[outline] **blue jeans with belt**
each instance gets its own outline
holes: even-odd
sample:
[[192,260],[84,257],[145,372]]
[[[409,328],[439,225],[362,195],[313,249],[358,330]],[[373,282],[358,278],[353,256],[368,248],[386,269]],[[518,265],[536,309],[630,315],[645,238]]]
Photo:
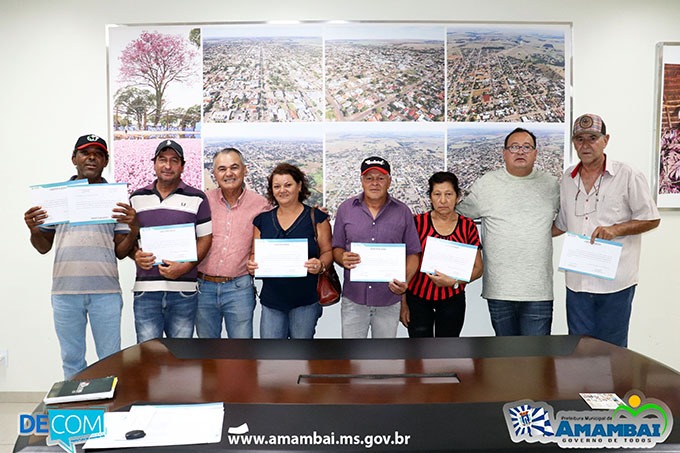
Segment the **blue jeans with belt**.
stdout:
[[198,308],[196,318],[196,331],[199,338],[221,338],[223,319],[228,338],[253,338],[253,315],[255,307],[255,297],[253,279],[250,275],[244,275],[223,283],[217,283],[198,278]]

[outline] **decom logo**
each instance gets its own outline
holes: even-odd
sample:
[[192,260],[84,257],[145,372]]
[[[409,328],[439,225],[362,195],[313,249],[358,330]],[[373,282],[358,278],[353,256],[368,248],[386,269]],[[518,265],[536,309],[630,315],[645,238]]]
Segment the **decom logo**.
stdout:
[[104,416],[105,410],[101,408],[89,408],[85,409],[48,409],[46,414],[19,414],[19,435],[47,435],[46,445],[58,445],[68,453],[76,453],[76,444],[83,443],[90,438],[102,437],[107,433],[104,424]]
[[652,398],[646,398],[642,392],[630,390],[623,400],[628,403],[613,410],[561,411],[554,415],[553,407],[546,403],[523,400],[505,404],[503,410],[507,426],[512,440],[517,443],[524,441],[531,443],[556,443],[562,448],[650,448],[665,441],[672,431],[673,421],[671,412],[665,403]]

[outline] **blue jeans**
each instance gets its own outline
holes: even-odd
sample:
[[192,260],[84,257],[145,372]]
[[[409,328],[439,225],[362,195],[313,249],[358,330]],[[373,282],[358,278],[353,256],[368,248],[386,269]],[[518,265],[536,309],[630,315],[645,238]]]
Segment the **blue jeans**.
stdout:
[[121,314],[123,301],[120,293],[107,293],[103,294],[52,294],[52,301],[54,324],[61,351],[62,365],[65,379],[69,379],[88,366],[85,359],[86,347],[86,327],[89,320],[98,358],[102,359],[120,350],[121,336]]
[[632,303],[635,292],[636,284],[626,289],[613,293],[599,294],[583,292],[574,292],[567,288],[566,302],[567,306],[567,319],[569,334],[580,335],[587,335],[623,347],[627,347],[629,324],[632,308]]
[[199,338],[221,338],[222,320],[224,321],[228,338],[253,338],[253,315],[255,307],[255,298],[253,280],[250,275],[244,275],[228,282],[222,283],[216,283],[198,279],[198,308],[196,316],[196,331]]
[[285,338],[298,339],[308,339],[313,338],[317,322],[322,313],[322,306],[317,303],[294,308],[288,311],[283,311],[263,306],[260,321],[260,337],[264,338],[287,339]]
[[135,320],[135,328],[138,343],[157,338],[163,338],[163,333],[170,338],[192,338],[197,308],[197,292],[145,291],[147,292],[134,292],[134,303],[133,308]]
[[551,331],[552,319],[553,301],[512,301],[488,299],[488,304],[492,325],[497,336],[512,336],[525,335],[529,336],[538,335],[550,335]]
[[358,304],[345,297],[342,297],[341,304],[342,338],[367,338],[370,327],[372,338],[395,338],[399,322],[400,310],[401,306],[399,302],[388,306],[370,306]]

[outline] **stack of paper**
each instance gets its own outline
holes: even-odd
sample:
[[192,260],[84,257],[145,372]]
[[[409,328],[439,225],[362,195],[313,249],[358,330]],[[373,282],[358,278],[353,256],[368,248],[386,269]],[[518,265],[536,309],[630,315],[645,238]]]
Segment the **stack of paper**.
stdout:
[[[224,416],[224,403],[214,403],[175,405],[135,405],[131,407],[129,412],[108,412],[104,414],[105,436],[90,439],[84,444],[83,449],[101,449],[200,444],[217,443],[221,441]],[[144,437],[133,439],[126,439],[125,433],[140,430],[144,432]]]

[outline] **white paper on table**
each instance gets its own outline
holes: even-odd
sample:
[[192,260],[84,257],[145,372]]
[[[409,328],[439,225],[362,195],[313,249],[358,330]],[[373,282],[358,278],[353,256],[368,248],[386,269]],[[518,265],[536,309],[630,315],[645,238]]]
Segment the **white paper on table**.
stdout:
[[471,277],[477,254],[478,246],[456,242],[429,236],[431,237],[427,237],[420,270],[425,273],[434,274],[435,270],[441,273],[460,281],[469,282]]
[[350,270],[350,281],[365,282],[390,282],[395,279],[402,282],[406,282],[406,246],[402,243],[360,243],[354,242],[350,244],[350,251],[359,254],[361,262],[354,268]]
[[197,261],[197,254],[195,225],[192,223],[147,227],[140,228],[140,240],[142,251],[153,253],[156,258],[154,265],[162,264],[163,260],[182,262],[193,262]]
[[119,202],[128,203],[127,183],[109,183],[105,184],[92,184],[72,186],[67,190],[68,198],[68,206],[70,223],[75,224],[90,224],[115,223],[116,219],[112,218],[113,210]]
[[69,181],[30,186],[31,191],[30,193],[32,202],[34,206],[40,206],[48,215],[43,224],[45,226],[65,223],[69,223],[68,192],[68,188],[75,185],[88,185],[88,179],[79,179]]
[[590,407],[592,409],[614,410],[621,406],[627,406],[615,393],[578,393]]
[[615,279],[623,244],[600,239],[596,239],[594,244],[590,244],[590,237],[567,232],[563,245],[559,266],[560,270],[579,273],[605,279],[611,280]]
[[258,278],[267,277],[279,278],[282,277],[304,277],[308,274],[304,264],[308,259],[308,241],[305,237],[300,239],[255,239],[254,248],[254,260],[258,266],[254,276]]
[[[224,407],[222,402],[216,403],[172,405],[133,405],[128,412],[104,412],[104,426],[106,430],[106,436],[89,439],[84,445],[83,449],[100,449],[141,447],[217,443],[221,441],[224,416]],[[125,439],[125,433],[134,430],[142,430],[146,433],[143,438],[130,440]]]

